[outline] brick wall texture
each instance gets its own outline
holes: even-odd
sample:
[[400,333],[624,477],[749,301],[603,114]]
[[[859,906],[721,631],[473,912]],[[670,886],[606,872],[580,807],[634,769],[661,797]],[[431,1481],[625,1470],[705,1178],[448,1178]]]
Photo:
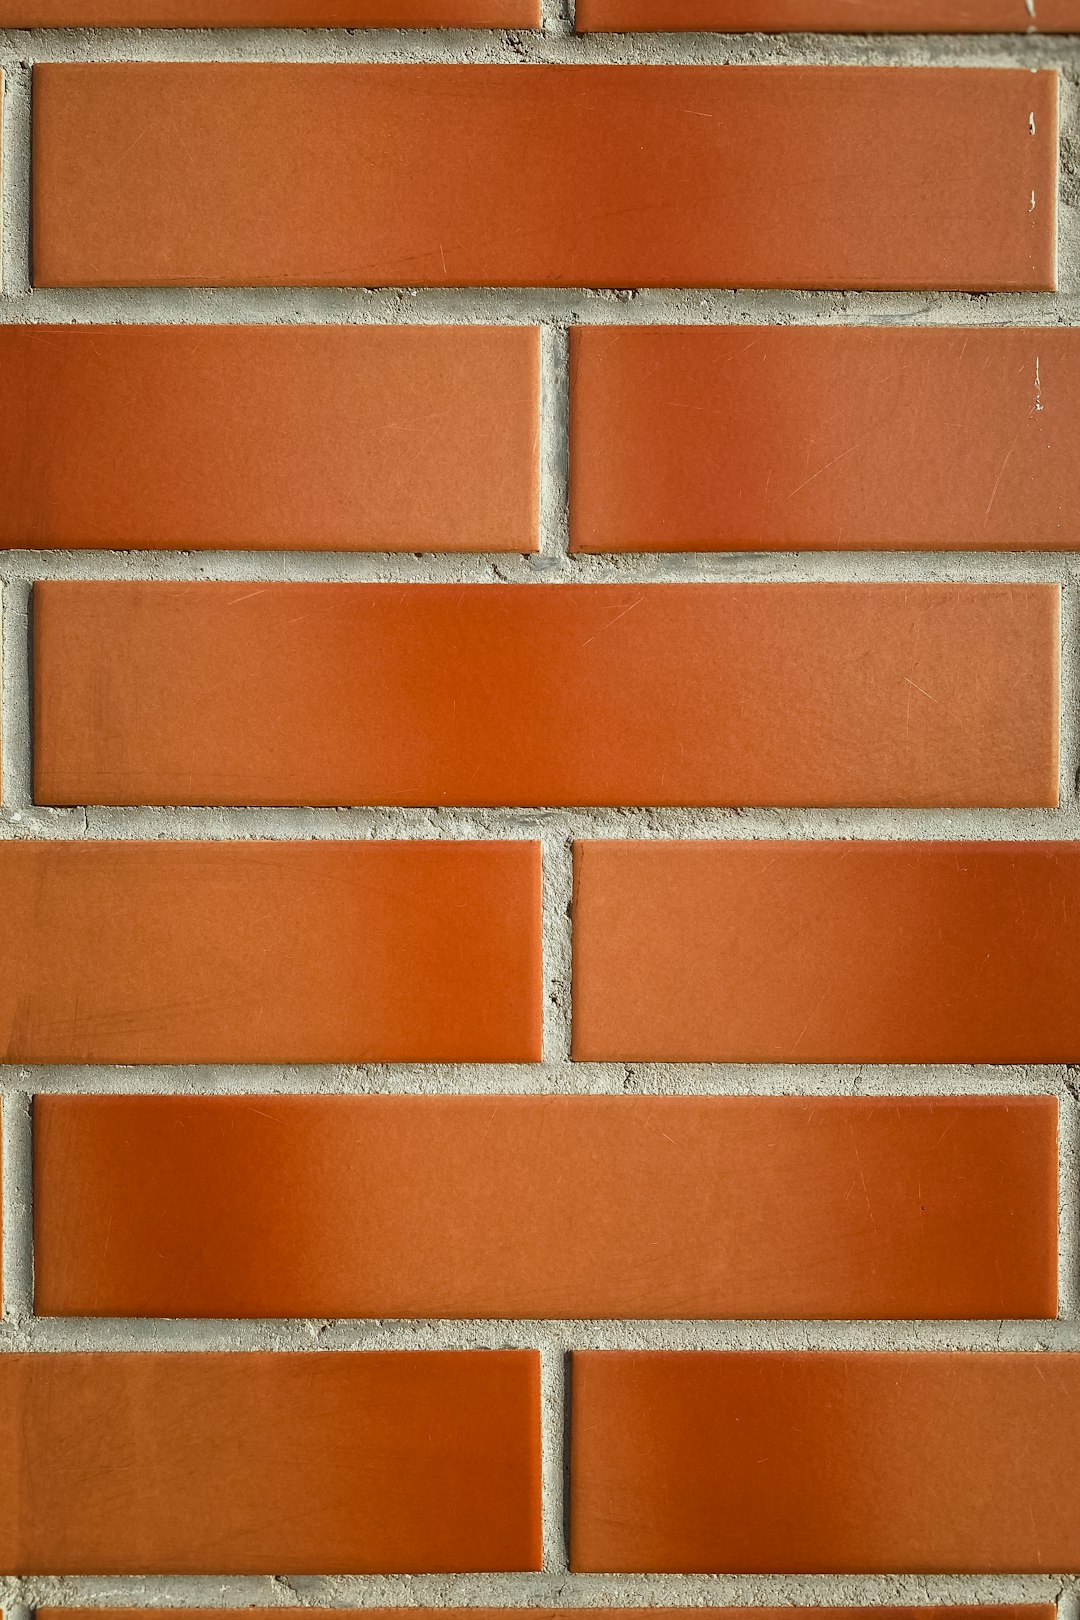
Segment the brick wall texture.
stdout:
[[519,0],[0,0],[0,1226],[0,1606],[4,1620],[218,1620],[305,1608],[372,1620],[674,1620],[691,1608],[728,1620],[1080,1619],[1080,0]]

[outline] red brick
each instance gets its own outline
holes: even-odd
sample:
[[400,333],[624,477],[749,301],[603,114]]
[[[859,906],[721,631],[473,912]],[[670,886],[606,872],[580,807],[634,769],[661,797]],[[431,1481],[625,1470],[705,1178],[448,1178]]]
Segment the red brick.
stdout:
[[99,63],[42,65],[34,73],[34,274],[37,285],[668,285],[1000,289],[1052,288],[1055,277],[1057,75],[1021,70],[789,67]]
[[526,842],[42,842],[0,841],[0,1050],[14,1063],[327,1062],[533,1060],[541,1055],[539,847]]
[[528,551],[537,545],[538,334],[534,328],[436,327],[184,327],[96,326],[0,326],[0,546],[81,548]]
[[0,0],[0,26],[14,28],[66,27],[182,27],[186,28],[293,27],[459,27],[536,28],[541,20],[538,0]]
[[1080,948],[1074,923],[1080,911],[1080,844],[1073,842],[587,842],[576,845],[573,984],[574,1054],[579,1059],[728,1061],[732,1062],[1061,1063],[1080,1057]]
[[35,587],[35,793],[39,803],[539,804],[1056,804],[1058,792],[1058,592],[1054,585],[824,585],[516,586],[43,582]]
[[1080,332],[1054,329],[742,326],[738,327],[575,328],[571,333],[571,534],[575,551],[952,550],[1071,550],[1080,545],[1080,465],[1074,452],[1080,433]]
[[885,32],[914,33],[1056,33],[1080,31],[1080,0],[1006,0],[576,0],[576,27],[583,31],[620,31],[644,29],[786,32],[803,31],[850,33]]
[[320,1574],[535,1569],[540,1565],[539,1367],[535,1352],[420,1353],[12,1354],[0,1357],[0,1428],[6,1464],[0,1476],[0,1570],[20,1574]]
[[571,1561],[578,1572],[651,1571],[749,1573],[1036,1573],[1080,1570],[1080,1523],[1062,1481],[1070,1478],[1080,1440],[1080,1354],[742,1353],[630,1353],[576,1353],[573,1358]]
[[1053,1316],[1056,1310],[1057,1233],[1056,1104],[1052,1097],[836,1099],[697,1097],[98,1097],[46,1095],[35,1099],[35,1309],[42,1315],[391,1318],[996,1317]]

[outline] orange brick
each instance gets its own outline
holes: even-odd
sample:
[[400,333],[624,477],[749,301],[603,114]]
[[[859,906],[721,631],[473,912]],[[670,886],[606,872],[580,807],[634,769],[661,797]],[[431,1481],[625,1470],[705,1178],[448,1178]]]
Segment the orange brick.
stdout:
[[537,543],[538,334],[534,328],[434,327],[166,327],[160,326],[0,326],[0,547],[534,551]]
[[754,1573],[947,1573],[1080,1570],[1080,1529],[1070,1493],[1062,1491],[1080,1446],[1080,1354],[704,1353],[578,1353],[573,1356],[571,1559],[574,1570]]
[[1056,74],[1023,70],[777,67],[109,63],[42,65],[34,71],[34,274],[37,285],[684,285],[1051,289],[1055,279]]
[[14,28],[69,27],[178,27],[191,28],[248,27],[459,27],[536,28],[540,22],[539,0],[0,0],[0,26]]
[[743,327],[575,328],[571,333],[571,532],[576,552],[936,549],[1072,550],[1080,544],[1080,470],[1074,450],[1080,431],[1080,332],[1052,329]]
[[40,1315],[389,1318],[998,1317],[1055,1315],[1057,1243],[1056,1104],[1052,1098],[864,1099],[587,1097],[62,1097],[35,1099],[35,1308]]
[[576,27],[583,31],[626,31],[642,29],[786,32],[807,31],[849,33],[888,32],[911,33],[1056,33],[1080,31],[1080,0],[1015,0],[576,0]]
[[516,586],[45,582],[35,587],[35,794],[40,803],[537,804],[1057,804],[1058,600],[1055,586],[821,584]]
[[540,1057],[539,846],[523,842],[245,842],[6,842],[0,843],[0,1047],[7,1062],[101,1063],[530,1060]]
[[1072,842],[649,842],[585,842],[576,846],[573,991],[575,1056],[580,1059],[817,1062],[1067,1062],[1080,1057],[1080,947],[1073,921],[1080,912],[1080,844]]
[[7,1465],[0,1476],[0,1567],[7,1574],[219,1574],[360,1573],[538,1569],[540,1556],[539,1367],[535,1352],[430,1353],[12,1354],[0,1357],[0,1428]]

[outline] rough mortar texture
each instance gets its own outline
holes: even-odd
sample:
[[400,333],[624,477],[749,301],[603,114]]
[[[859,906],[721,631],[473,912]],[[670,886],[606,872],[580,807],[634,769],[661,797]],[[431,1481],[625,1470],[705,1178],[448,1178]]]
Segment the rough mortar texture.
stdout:
[[[571,842],[574,837],[1080,838],[1077,627],[1080,614],[1080,555],[862,554],[568,557],[566,520],[567,330],[574,323],[747,323],[1080,325],[1080,37],[573,36],[570,0],[548,0],[543,31],[0,31],[0,67],[4,73],[1,322],[338,323],[539,323],[542,327],[542,550],[534,556],[25,552],[1,554],[3,838],[193,838],[540,837],[544,852],[545,1062],[539,1066],[2,1067],[4,1295],[0,1350],[262,1348],[310,1351],[356,1347],[535,1347],[541,1352],[544,1408],[545,1571],[519,1576],[312,1578],[87,1578],[0,1580],[0,1604],[16,1620],[37,1603],[240,1606],[786,1604],[1060,1601],[1065,1620],[1080,1615],[1080,1583],[1067,1578],[572,1576],[567,1571],[564,1526],[565,1355],[576,1347],[1080,1349],[1080,1068],[603,1064],[569,1063]],[[35,809],[31,799],[29,594],[37,578],[512,581],[531,586],[573,580],[1056,580],[1063,594],[1061,808],[1055,811],[613,810]],[[990,296],[702,291],[324,289],[36,291],[30,287],[30,82],[34,62],[131,60],[711,63],[777,63],[1057,67],[1062,81],[1058,293]],[[34,1320],[32,1313],[32,1188],[29,1097],[35,1092],[559,1092],[884,1095],[1054,1093],[1061,1107],[1061,1316],[1056,1322],[443,1322]]]

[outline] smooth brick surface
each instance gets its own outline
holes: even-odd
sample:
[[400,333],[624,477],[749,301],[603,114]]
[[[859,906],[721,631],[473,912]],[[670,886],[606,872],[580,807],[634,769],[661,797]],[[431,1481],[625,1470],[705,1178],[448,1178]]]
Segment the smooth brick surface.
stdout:
[[538,0],[0,0],[0,27],[182,27],[186,28],[295,27],[461,27],[536,28],[541,20]]
[[1054,285],[1057,79],[1053,72],[924,69],[635,66],[132,64],[47,64],[34,70],[34,277],[39,286],[156,284],[657,285],[963,288],[1050,288]]
[[236,1098],[39,1096],[35,1102],[35,1306],[44,1315],[209,1317],[999,1317],[1055,1315],[1057,1244],[1056,1103],[1053,1098],[885,1099],[530,1097],[282,1097]]
[[860,585],[461,586],[178,584],[44,582],[35,587],[35,795],[40,803],[539,804],[1056,804],[1058,789],[1058,595],[1056,586]]
[[575,1353],[573,1360],[571,1559],[574,1570],[851,1573],[1075,1571],[1080,1567],[1080,1524],[1062,1480],[1070,1476],[1080,1440],[1080,1356],[1073,1354],[958,1354],[642,1353]]
[[576,27],[582,31],[651,29],[676,30],[857,32],[942,33],[1046,33],[1080,31],[1080,0],[985,0],[576,0]]
[[540,1556],[539,1362],[535,1352],[312,1354],[18,1354],[0,1357],[0,1429],[6,1465],[0,1476],[0,1567],[6,1573],[61,1574],[265,1574],[537,1569]]
[[644,327],[578,327],[571,330],[571,539],[576,551],[698,551],[952,549],[1067,550],[1080,546],[1080,332],[1042,328]]
[[0,547],[532,551],[537,544],[539,333],[529,327],[191,327],[187,326],[0,326]]
[[533,1060],[540,1056],[539,846],[524,842],[9,842],[0,843],[0,1047],[8,1063],[361,1062],[419,1060]]
[[1080,844],[1073,842],[763,842],[586,842],[575,845],[573,1003],[575,1056],[580,1059],[820,1062],[1061,1063],[1080,1055],[1080,952],[1074,922],[1080,911]]

